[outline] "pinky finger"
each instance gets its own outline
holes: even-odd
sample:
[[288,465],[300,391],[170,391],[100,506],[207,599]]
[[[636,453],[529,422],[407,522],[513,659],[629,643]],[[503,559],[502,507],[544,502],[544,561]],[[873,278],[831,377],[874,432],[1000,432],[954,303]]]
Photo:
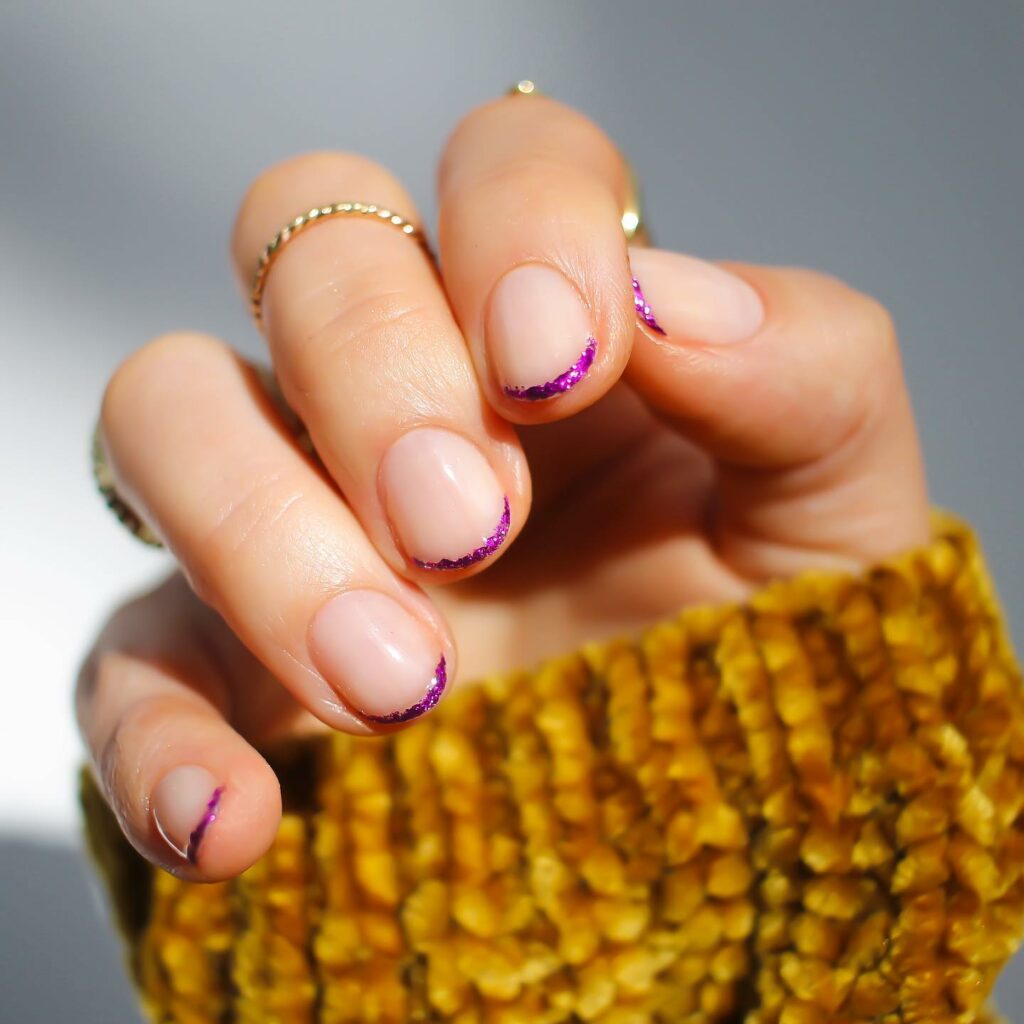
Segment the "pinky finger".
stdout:
[[[222,712],[224,684],[205,653],[198,634],[167,609],[184,585],[174,581],[118,611],[101,635],[80,673],[76,700],[79,722],[96,777],[128,840],[147,859],[170,872],[197,881],[218,881],[238,875],[267,851],[276,833],[282,809],[277,778],[263,757],[227,722]],[[158,622],[159,637],[146,637]]]

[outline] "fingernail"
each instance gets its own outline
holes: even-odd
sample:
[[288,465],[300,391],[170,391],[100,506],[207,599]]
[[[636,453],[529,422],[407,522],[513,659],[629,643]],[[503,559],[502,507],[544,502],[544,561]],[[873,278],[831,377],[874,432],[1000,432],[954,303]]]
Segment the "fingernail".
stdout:
[[676,340],[715,344],[729,344],[747,340],[758,331],[764,321],[764,308],[758,293],[744,280],[717,265],[685,255],[640,249],[631,251],[630,258],[634,275],[633,288],[638,319],[652,332]]
[[492,295],[487,315],[486,334],[489,355],[502,390],[511,397],[527,401],[548,399],[569,391],[585,377],[595,358],[596,342],[590,317],[576,288],[557,270],[537,264],[526,264],[511,270],[499,282]]
[[171,770],[157,785],[152,796],[152,808],[157,829],[168,844],[182,857],[196,865],[203,841],[218,816],[225,787],[208,771],[200,766],[184,765]]
[[391,446],[381,464],[381,480],[388,517],[404,552],[418,567],[434,570],[459,570],[487,558],[503,544],[510,526],[509,501],[491,465],[476,446],[463,437],[446,429],[423,427],[408,432]]
[[655,333],[661,335],[666,333],[657,321],[644,295],[638,280],[634,277],[631,282],[634,295],[634,304],[636,315]]
[[437,641],[430,630],[395,600],[377,591],[359,589],[335,596],[320,609],[310,627],[309,642],[312,658],[320,672],[354,710],[370,722],[388,724],[407,722],[422,715],[438,703],[447,684],[448,666]]

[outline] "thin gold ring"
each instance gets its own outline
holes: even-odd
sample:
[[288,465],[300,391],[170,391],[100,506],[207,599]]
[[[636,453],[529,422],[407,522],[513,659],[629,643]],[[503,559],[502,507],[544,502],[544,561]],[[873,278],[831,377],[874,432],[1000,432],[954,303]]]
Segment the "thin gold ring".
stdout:
[[[621,226],[627,242],[646,246],[650,245],[650,237],[643,219],[641,197],[638,181],[631,164],[620,152],[619,156],[625,168],[627,176],[627,195],[621,215]],[[538,96],[542,93],[534,81],[529,79],[522,79],[513,84],[508,91],[509,96]]]
[[262,298],[270,268],[288,241],[317,223],[338,216],[367,216],[396,229],[419,244],[429,258],[433,259],[433,254],[423,233],[410,221],[386,207],[349,200],[311,209],[297,216],[280,230],[260,254],[253,276],[250,293],[250,308],[257,325],[262,327]]

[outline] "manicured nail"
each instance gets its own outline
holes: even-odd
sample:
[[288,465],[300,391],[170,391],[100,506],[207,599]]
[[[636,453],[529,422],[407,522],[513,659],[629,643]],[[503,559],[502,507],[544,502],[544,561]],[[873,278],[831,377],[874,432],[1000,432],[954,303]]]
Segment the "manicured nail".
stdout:
[[433,632],[394,599],[377,591],[361,589],[334,596],[317,613],[310,628],[309,643],[312,658],[320,672],[354,710],[370,722],[388,724],[407,722],[422,715],[438,703],[447,685],[449,667]]
[[633,282],[636,311],[639,319],[653,332],[675,340],[714,344],[730,344],[746,340],[757,332],[764,320],[764,308],[758,293],[742,279],[717,265],[688,256],[649,249],[631,250],[630,259],[635,278]]
[[504,542],[510,526],[510,504],[494,470],[479,449],[463,436],[441,428],[422,427],[404,434],[386,453],[381,466],[381,483],[388,516],[403,552],[420,568],[435,570],[460,570],[492,555]]
[[157,829],[168,844],[181,856],[196,865],[203,841],[218,816],[225,787],[219,784],[210,772],[200,766],[186,765],[171,770],[157,785],[152,796],[152,808]]
[[571,390],[585,377],[594,360],[597,346],[590,317],[577,290],[561,272],[540,264],[526,264],[511,270],[499,282],[492,294],[487,316],[486,335],[489,354],[499,383],[505,394],[517,399],[534,401],[552,398]]
[[644,295],[638,280],[634,277],[631,282],[634,295],[634,304],[636,315],[656,334],[665,335],[665,331],[658,323]]

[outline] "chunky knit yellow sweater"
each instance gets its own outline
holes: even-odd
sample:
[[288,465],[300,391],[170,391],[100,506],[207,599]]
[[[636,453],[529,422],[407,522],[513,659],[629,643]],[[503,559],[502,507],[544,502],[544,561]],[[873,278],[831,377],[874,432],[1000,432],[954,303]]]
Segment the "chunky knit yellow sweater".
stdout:
[[236,882],[201,886],[152,870],[126,844],[87,775],[82,789],[92,850],[109,883],[145,1008],[158,1023],[452,1022],[456,1024],[705,1024],[827,1024],[991,1021],[985,1005],[998,971],[1017,946],[1024,916],[1024,710],[1021,682],[975,542],[967,528],[937,515],[933,542],[858,577],[813,573],[769,586],[743,606],[691,608],[631,639],[595,645],[530,670],[459,689],[419,724],[382,740],[327,736],[276,753],[287,808],[275,846]]

